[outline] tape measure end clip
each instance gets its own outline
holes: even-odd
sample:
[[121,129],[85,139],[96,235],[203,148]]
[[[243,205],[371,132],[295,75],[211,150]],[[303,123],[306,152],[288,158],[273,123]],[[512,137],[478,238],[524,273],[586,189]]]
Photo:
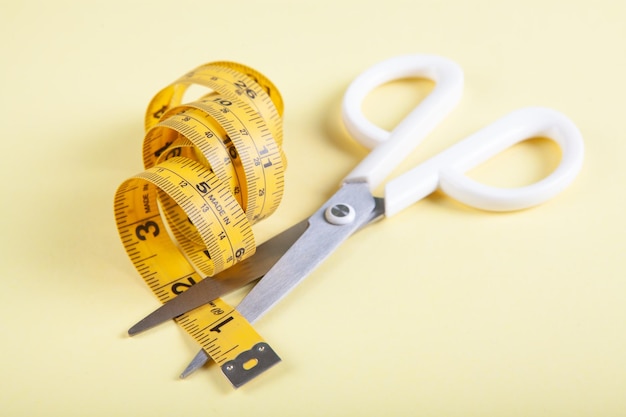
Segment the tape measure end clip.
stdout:
[[276,353],[266,342],[260,342],[253,346],[252,349],[243,352],[234,359],[225,363],[221,367],[222,371],[234,387],[238,388],[245,384],[281,361],[280,357]]

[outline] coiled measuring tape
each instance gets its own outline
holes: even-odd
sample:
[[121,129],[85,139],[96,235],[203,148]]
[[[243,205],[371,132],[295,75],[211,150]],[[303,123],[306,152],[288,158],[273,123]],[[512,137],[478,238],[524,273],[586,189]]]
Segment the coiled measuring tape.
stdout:
[[[157,93],[150,103],[146,112],[143,151],[144,171],[123,182],[116,192],[114,206],[117,228],[127,253],[137,270],[160,301],[164,303],[205,277],[210,277],[252,255],[256,248],[251,225],[275,212],[283,195],[286,160],[281,148],[283,103],[279,91],[266,77],[249,67],[231,62],[213,62],[196,68]],[[274,351],[236,310],[219,298],[174,320],[191,335],[220,367],[234,386],[238,387],[281,360]],[[210,92],[194,102],[182,103],[184,92],[193,84],[208,88]]]

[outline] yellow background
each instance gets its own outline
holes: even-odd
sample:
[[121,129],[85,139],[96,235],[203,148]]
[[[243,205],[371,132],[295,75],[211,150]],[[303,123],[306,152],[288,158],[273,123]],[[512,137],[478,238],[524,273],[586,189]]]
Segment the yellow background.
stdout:
[[[626,252],[625,189],[626,3],[620,0],[422,1],[370,0],[262,1],[4,1],[0,7],[0,136],[2,141],[0,263],[0,408],[4,416],[64,415],[81,416],[620,416],[626,415]],[[198,348],[173,322],[131,339],[124,331],[158,305],[125,255],[114,225],[112,203],[115,187],[140,169],[143,113],[153,93],[197,65],[214,60],[235,60],[256,68],[275,82],[285,98],[285,150],[289,160],[285,197],[277,213],[254,229],[260,241],[309,215],[334,192],[341,178],[366,154],[340,127],[339,108],[343,92],[355,75],[381,60],[407,53],[440,54],[458,62],[465,70],[466,84],[463,101],[396,173],[401,172],[516,108],[531,105],[549,106],[565,113],[578,125],[585,139],[586,157],[582,173],[565,193],[537,208],[509,214],[494,214],[466,208],[439,193],[363,231],[349,241],[256,326],[282,357],[283,363],[242,389],[233,390],[215,367],[207,367],[183,382],[176,377]],[[529,183],[547,174],[559,162],[553,146],[536,139],[519,146],[471,173],[478,179],[506,186]],[[380,89],[365,104],[370,117],[390,129],[420,97],[420,84],[406,82]]]

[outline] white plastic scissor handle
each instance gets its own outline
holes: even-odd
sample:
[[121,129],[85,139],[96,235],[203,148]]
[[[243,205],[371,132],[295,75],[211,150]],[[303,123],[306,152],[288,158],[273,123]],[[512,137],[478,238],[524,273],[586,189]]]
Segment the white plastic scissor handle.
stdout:
[[[463,71],[455,62],[439,56],[429,55],[407,55],[392,58],[378,63],[361,74],[352,82],[345,93],[342,105],[342,115],[344,123],[351,136],[373,151],[345,178],[345,181],[367,181],[372,189],[376,188],[406,156],[455,108],[462,96],[464,79]],[[394,80],[417,77],[429,79],[435,82],[435,86],[428,96],[402,121],[390,133],[369,121],[362,113],[362,103],[366,96],[378,86]]]
[[[439,188],[452,197],[468,205],[487,210],[501,211],[522,209],[542,203],[556,195],[570,184],[582,167],[584,148],[581,134],[573,123],[562,114],[548,108],[525,108],[513,112],[479,131],[401,176],[389,182],[385,188],[385,215],[391,216]],[[411,134],[419,136],[418,143],[444,116],[443,103],[429,101],[430,95],[391,132],[384,135],[372,128],[372,124],[363,117],[354,95],[344,99],[344,121],[350,132],[362,143],[367,135],[381,142],[347,177],[345,181],[367,181],[373,189],[407,154],[389,155],[398,150],[405,152],[410,146],[400,146],[404,142],[409,142],[412,148],[417,144]],[[468,178],[465,173],[470,169],[517,143],[533,137],[544,137],[554,140],[560,147],[562,152],[561,163],[549,176],[531,185],[511,189],[488,186]],[[378,84],[361,82],[357,88],[371,87],[366,91],[360,90],[360,101]],[[407,62],[409,58],[423,62],[420,55],[385,61],[400,64]],[[363,73],[371,79],[376,78],[374,72],[385,70],[380,64]],[[435,114],[436,123],[425,124],[420,118],[426,114]],[[379,73],[378,79],[393,80],[392,76],[384,77]],[[439,96],[442,101],[451,101],[450,96]],[[346,97],[355,84],[353,83],[348,90]],[[410,124],[420,128],[411,130]],[[438,92],[436,86],[431,94]],[[434,57],[425,57],[428,61]]]
[[[486,210],[505,211],[522,209],[541,204],[564,190],[573,180],[582,167],[584,148],[581,134],[573,123],[561,113],[547,108],[531,107],[517,110],[489,125],[401,176],[387,183],[385,189],[385,214],[389,216],[416,202],[439,188],[448,195],[470,206]],[[549,138],[558,144],[562,152],[560,164],[549,176],[531,185],[514,188],[504,188],[489,186],[473,180],[465,175],[467,171],[506,149],[520,142],[533,137]]]

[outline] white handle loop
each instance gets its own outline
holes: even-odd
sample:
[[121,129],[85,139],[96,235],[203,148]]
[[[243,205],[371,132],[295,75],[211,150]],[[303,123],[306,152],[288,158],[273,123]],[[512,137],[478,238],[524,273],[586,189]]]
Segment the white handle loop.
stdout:
[[[502,211],[524,209],[544,202],[559,193],[571,183],[582,167],[584,152],[582,136],[574,124],[562,114],[554,110],[545,108],[525,108],[513,112],[479,131],[396,179],[387,184],[385,191],[386,215],[390,216],[429,194],[439,187],[448,195],[468,205],[485,210]],[[551,139],[558,144],[562,152],[560,165],[547,177],[531,185],[511,189],[488,186],[471,179],[465,175],[467,171],[506,149],[520,142],[535,137],[543,137]]]
[[[460,100],[463,88],[463,72],[457,64],[443,57],[428,55],[408,55],[389,59],[373,66],[355,79],[348,88],[343,99],[342,114],[344,123],[349,133],[357,140],[373,150],[344,180],[349,182],[364,181],[369,183],[371,189],[375,188],[420,142],[438,124],[444,119]],[[393,80],[418,77],[430,79],[436,83],[433,90],[392,132],[388,132],[369,121],[362,113],[362,101],[374,88]]]

